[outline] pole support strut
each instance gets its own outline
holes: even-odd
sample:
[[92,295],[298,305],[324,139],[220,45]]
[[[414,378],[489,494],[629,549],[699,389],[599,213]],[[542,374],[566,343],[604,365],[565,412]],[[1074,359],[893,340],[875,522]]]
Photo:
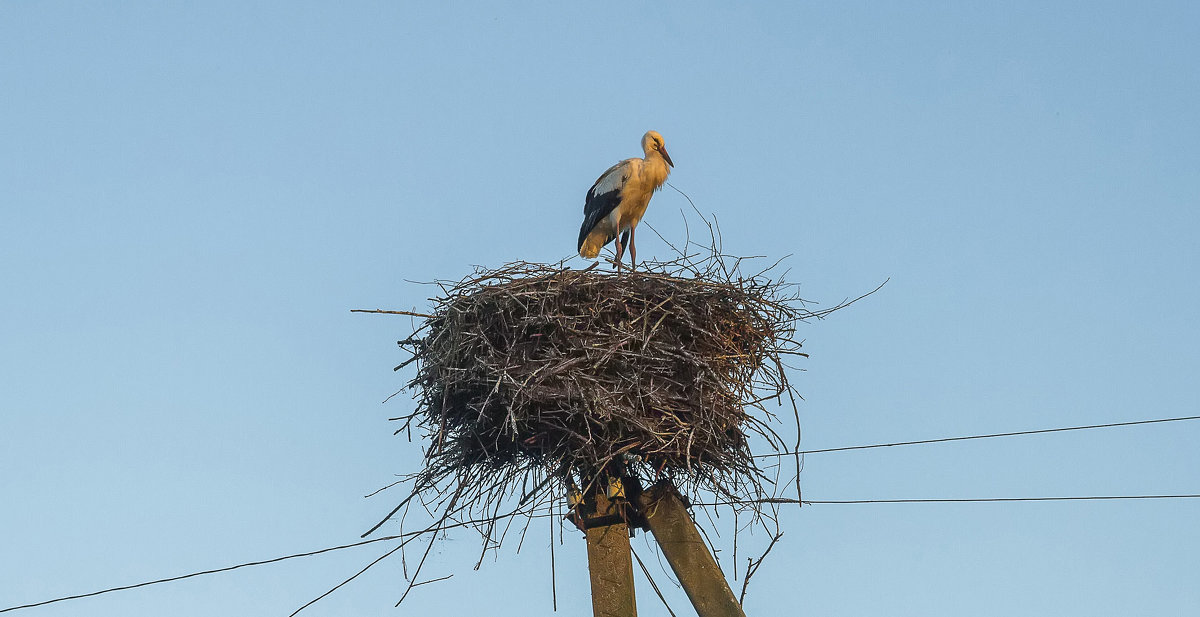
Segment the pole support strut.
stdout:
[[638,498],[639,509],[676,576],[692,603],[699,617],[746,617],[713,556],[704,542],[675,487],[663,480],[642,493]]

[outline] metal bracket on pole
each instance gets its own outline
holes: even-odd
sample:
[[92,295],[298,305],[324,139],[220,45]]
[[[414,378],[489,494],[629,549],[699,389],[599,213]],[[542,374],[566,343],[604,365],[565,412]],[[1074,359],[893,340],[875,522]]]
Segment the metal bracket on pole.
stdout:
[[[656,484],[638,496],[639,509],[665,556],[700,617],[746,617],[719,567],[701,536],[674,486],[665,481]],[[593,577],[593,594],[595,594],[595,581]],[[591,538],[589,534],[589,550],[591,546]]]

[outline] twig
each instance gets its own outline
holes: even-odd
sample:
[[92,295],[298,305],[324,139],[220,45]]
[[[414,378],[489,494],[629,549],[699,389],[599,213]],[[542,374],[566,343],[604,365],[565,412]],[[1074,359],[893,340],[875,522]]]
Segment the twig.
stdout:
[[631,552],[650,585],[668,612],[673,617],[677,617],[667,602],[661,591],[651,575],[648,569],[632,547],[631,548]]
[[433,315],[407,311],[387,310],[375,309],[377,310],[353,309],[349,312],[356,313],[391,314],[418,317],[429,319],[435,318]]
[[740,604],[744,604],[744,599],[746,594],[747,588],[752,576],[756,573],[766,557],[775,545],[783,536],[783,532],[776,532],[772,538],[768,546],[762,555],[756,560],[752,558],[748,558],[748,564],[741,591],[738,602]]

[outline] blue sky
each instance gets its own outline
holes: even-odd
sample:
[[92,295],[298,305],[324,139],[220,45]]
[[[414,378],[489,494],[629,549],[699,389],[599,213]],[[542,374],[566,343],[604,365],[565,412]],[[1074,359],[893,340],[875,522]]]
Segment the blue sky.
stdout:
[[[409,409],[406,397],[379,404],[405,380],[394,372],[407,319],[349,313],[349,308],[423,308],[432,289],[415,284],[517,259],[553,262],[573,254],[585,190],[615,160],[636,155],[643,131],[660,130],[676,165],[670,181],[719,219],[728,251],[784,257],[804,296],[828,305],[892,279],[878,294],[824,321],[800,326],[810,357],[797,375],[805,448],[1194,415],[1200,360],[1200,251],[1200,9],[1195,3],[693,3],[515,4],[481,3],[126,3],[115,5],[67,3],[0,4],[0,495],[0,607],[351,542],[394,504],[393,496],[361,497],[419,464],[419,447],[392,436],[387,419]],[[1191,614],[1200,609],[1200,500],[1130,502],[820,506],[785,511],[785,536],[753,581],[745,608],[752,614],[1055,615]],[[808,456],[801,481],[809,499],[1200,493],[1200,421],[1118,429]],[[468,533],[448,535],[426,572],[454,579],[416,589],[399,611],[403,565],[391,559],[302,614],[550,614],[549,528],[540,523],[517,555],[511,547],[472,572],[479,545]],[[383,552],[380,545],[17,612],[23,615],[288,614]],[[582,541],[569,532],[555,553],[559,613],[589,611]],[[668,238],[681,238],[684,198],[670,189],[656,196],[645,219]],[[639,257],[668,255],[661,240],[641,233]],[[678,614],[688,614],[686,600],[651,563]],[[638,588],[642,614],[666,614],[645,585]]]

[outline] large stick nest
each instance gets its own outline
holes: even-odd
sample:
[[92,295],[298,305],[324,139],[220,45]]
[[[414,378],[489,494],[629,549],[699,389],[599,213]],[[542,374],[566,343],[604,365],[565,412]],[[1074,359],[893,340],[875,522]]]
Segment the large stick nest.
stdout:
[[621,274],[554,269],[534,264],[519,264],[486,273],[458,286],[442,301],[418,352],[423,364],[411,385],[421,389],[422,422],[434,432],[429,462],[434,469],[482,465],[494,469],[532,464],[575,476],[590,475],[618,460],[639,460],[667,474],[689,473],[705,477],[751,471],[746,431],[764,432],[765,425],[746,412],[745,405],[756,399],[755,384],[777,391],[783,383],[777,368],[780,341],[789,341],[795,316],[788,305],[771,300],[763,286],[678,278],[644,271]]
[[418,403],[397,433],[417,427],[427,436],[424,470],[413,477],[413,496],[431,492],[447,496],[437,509],[489,511],[520,488],[524,501],[553,480],[560,499],[562,487],[590,483],[605,475],[635,475],[646,479],[669,478],[686,493],[709,491],[728,499],[757,498],[771,493],[774,482],[760,470],[750,449],[756,435],[767,450],[782,451],[783,441],[771,426],[777,420],[765,405],[792,393],[784,370],[786,356],[802,355],[795,324],[841,307],[812,311],[795,293],[795,287],[767,274],[742,275],[740,261],[713,252],[713,256],[643,264],[633,271],[572,270],[563,266],[520,262],[477,273],[457,283],[442,283],[432,314],[411,338],[401,341],[419,367],[409,385]]

